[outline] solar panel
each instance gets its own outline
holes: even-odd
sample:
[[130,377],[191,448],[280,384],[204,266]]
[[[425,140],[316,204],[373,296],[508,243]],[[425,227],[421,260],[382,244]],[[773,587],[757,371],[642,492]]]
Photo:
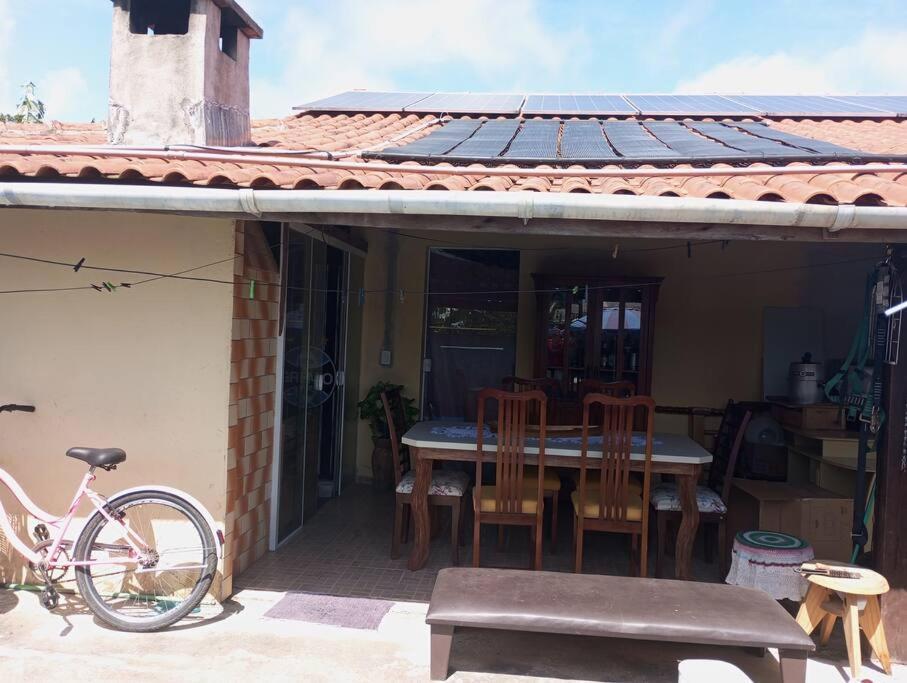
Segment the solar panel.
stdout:
[[513,140],[504,156],[509,158],[532,159],[557,159],[558,136],[560,129],[560,122],[551,120],[529,120],[524,123]]
[[757,136],[785,143],[795,148],[807,150],[818,154],[845,157],[853,157],[862,155],[859,151],[843,147],[824,141],[792,134],[772,128],[764,124],[758,123],[737,123],[737,127]]
[[405,145],[385,148],[381,151],[386,154],[403,154],[411,156],[422,156],[443,155],[474,134],[481,124],[482,120],[468,119],[457,119],[446,123],[426,136]]
[[645,127],[679,156],[704,159],[718,157],[728,157],[741,156],[741,151],[727,146],[709,138],[700,135],[678,122],[645,122]]
[[524,95],[480,93],[436,93],[403,108],[406,112],[423,113],[490,114],[518,114],[524,99]]
[[734,95],[727,98],[753,108],[766,115],[806,116],[811,115],[842,116],[854,115],[864,117],[885,116],[887,112],[864,105],[840,101],[828,97],[818,96],[784,95]]
[[596,116],[619,115],[634,115],[639,112],[619,95],[583,95],[579,94],[555,95],[532,94],[528,96],[522,110],[523,115],[585,115]]
[[802,149],[791,147],[774,140],[760,137],[744,132],[739,128],[728,124],[713,122],[698,122],[686,121],[685,126],[749,155],[772,157],[786,157],[803,153]]
[[382,112],[401,112],[407,105],[412,105],[428,97],[432,93],[379,92],[363,91],[348,91],[343,93],[298,106],[293,109],[311,111],[357,111]]
[[851,104],[871,107],[877,109],[886,111],[899,116],[907,116],[907,95],[877,95],[873,96],[833,96],[833,99]]
[[846,148],[829,142],[792,134],[757,122],[647,121],[624,120],[616,121],[579,120],[496,118],[492,119],[456,119],[434,129],[427,135],[410,143],[362,154],[367,158],[407,159],[461,163],[483,162],[488,164],[517,163],[587,164],[621,162],[636,164],[712,163],[718,159],[733,163],[749,163],[762,160],[786,163],[798,159],[812,163],[829,160],[891,160],[900,157],[879,155]]
[[498,157],[510,143],[518,129],[520,121],[516,119],[488,120],[470,137],[449,152],[447,156],[469,159],[485,159]]
[[671,150],[660,141],[651,135],[640,123],[633,121],[615,121],[603,123],[603,129],[610,144],[622,157],[639,158],[662,158],[677,156]]
[[625,96],[628,101],[640,111],[642,115],[754,115],[758,112],[750,107],[717,95],[631,95]]
[[616,158],[616,154],[605,138],[601,124],[597,121],[569,121],[564,123],[561,143],[560,154],[563,159],[611,159]]

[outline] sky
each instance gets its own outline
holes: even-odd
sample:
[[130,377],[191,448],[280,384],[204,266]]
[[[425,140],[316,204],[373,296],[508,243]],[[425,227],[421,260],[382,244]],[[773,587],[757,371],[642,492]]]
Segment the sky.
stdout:
[[[295,105],[354,88],[412,91],[710,93],[714,92],[852,94],[907,94],[907,0],[689,0],[636,2],[627,0],[239,0],[262,27],[266,36],[252,45],[252,112],[255,117],[284,116]],[[34,81],[50,120],[82,121],[105,119],[111,19],[110,0],[0,0],[0,112],[12,112],[26,82]]]

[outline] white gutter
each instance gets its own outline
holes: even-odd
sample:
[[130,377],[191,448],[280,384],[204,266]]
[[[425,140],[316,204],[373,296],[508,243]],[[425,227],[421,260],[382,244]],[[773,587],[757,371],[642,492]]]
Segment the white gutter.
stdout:
[[239,217],[297,216],[302,222],[309,213],[490,217],[501,218],[601,221],[695,223],[822,228],[835,231],[851,228],[884,229],[907,229],[907,207],[890,207],[839,205],[819,205],[741,200],[568,193],[379,190],[266,190],[155,186],[125,186],[116,184],[28,183],[0,183],[0,206],[14,207],[86,209],[211,214]]

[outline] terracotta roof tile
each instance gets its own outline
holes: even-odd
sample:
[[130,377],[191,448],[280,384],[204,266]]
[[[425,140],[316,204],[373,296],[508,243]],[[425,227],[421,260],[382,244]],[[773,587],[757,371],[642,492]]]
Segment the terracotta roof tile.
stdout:
[[[752,164],[750,168],[765,168],[764,175],[732,176],[722,172],[730,166],[720,164],[713,166],[715,173],[706,177],[610,178],[583,177],[583,166],[575,166],[577,178],[522,177],[516,166],[512,175],[489,176],[442,172],[453,167],[448,162],[428,167],[413,161],[397,164],[398,168],[415,167],[418,172],[310,167],[298,164],[302,157],[290,154],[293,164],[255,158],[244,161],[143,158],[138,151],[135,157],[107,157],[85,151],[61,154],[39,153],[14,153],[0,150],[0,178],[7,181],[21,176],[54,180],[71,178],[106,179],[124,182],[151,182],[213,186],[300,189],[381,189],[571,192],[660,196],[684,196],[796,202],[883,203],[894,206],[907,206],[907,174],[852,173],[780,175],[768,164]],[[431,133],[441,123],[432,115],[396,114],[311,114],[253,121],[253,137],[259,152],[275,158],[288,152],[341,154],[341,158],[362,162],[356,151],[408,143]],[[907,120],[839,120],[784,119],[766,122],[780,130],[878,154],[907,154]],[[62,123],[54,121],[44,124],[0,124],[0,145],[13,146],[79,145],[97,146],[106,144],[105,126],[97,123]]]

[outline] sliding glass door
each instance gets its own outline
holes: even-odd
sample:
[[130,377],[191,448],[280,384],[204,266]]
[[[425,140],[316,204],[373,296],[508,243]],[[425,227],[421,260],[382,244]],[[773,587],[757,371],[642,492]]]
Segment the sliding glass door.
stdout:
[[345,251],[290,228],[285,228],[282,241],[283,257],[283,309],[279,359],[280,391],[276,413],[279,417],[277,439],[276,534],[271,543],[276,546],[296,533],[308,518],[317,512],[319,502],[339,494],[342,450],[347,308],[347,287],[349,256]]

